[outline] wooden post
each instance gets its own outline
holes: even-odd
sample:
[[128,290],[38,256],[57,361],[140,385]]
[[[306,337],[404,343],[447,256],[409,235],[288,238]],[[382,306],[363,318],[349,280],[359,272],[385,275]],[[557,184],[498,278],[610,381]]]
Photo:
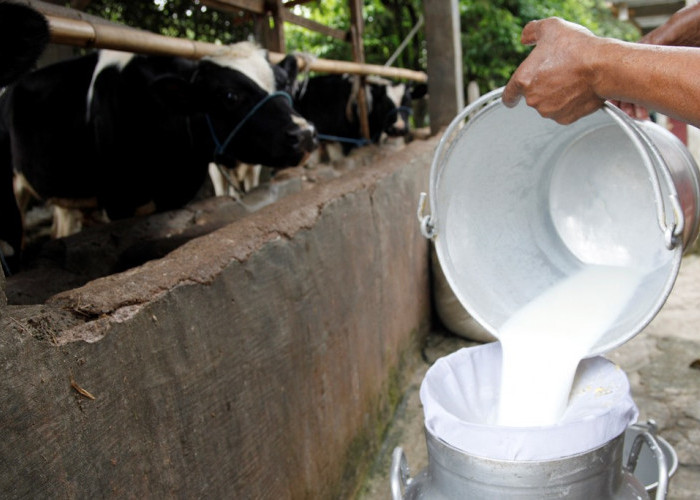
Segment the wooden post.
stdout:
[[464,94],[461,41],[460,36],[460,24],[458,0],[424,0],[424,10],[428,59],[429,111],[431,133],[435,134],[450,123],[455,116],[464,106]]
[[255,36],[262,46],[270,51],[285,53],[285,47],[283,11],[284,7],[281,0],[265,0],[264,13],[255,15],[254,28],[255,32]]
[[[353,55],[353,59],[355,63],[364,64],[365,61],[363,40],[364,22],[362,15],[362,0],[349,0],[351,19],[351,31]],[[357,98],[358,114],[360,122],[360,129],[363,137],[368,140],[371,140],[368,118],[368,113],[367,98],[365,94],[365,76],[359,76],[360,82]]]
[[266,48],[269,50],[284,53],[286,52],[286,43],[284,35],[284,24],[283,11],[285,8],[282,4],[282,0],[266,0],[266,6],[268,10],[268,22],[271,21],[272,25],[268,25],[268,37],[266,41]]

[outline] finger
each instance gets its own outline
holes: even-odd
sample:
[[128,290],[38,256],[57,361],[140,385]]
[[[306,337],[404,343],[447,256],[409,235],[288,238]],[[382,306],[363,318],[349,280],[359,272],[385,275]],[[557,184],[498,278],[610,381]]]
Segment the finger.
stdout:
[[626,102],[625,102],[618,101],[613,103],[629,116],[634,118],[635,112],[635,108],[633,104]]
[[517,105],[522,95],[519,85],[514,78],[511,78],[505,87],[502,96],[502,101],[505,106],[511,108]]
[[648,109],[642,106],[635,106],[635,118],[639,119],[640,120],[647,120],[650,118],[649,114]]

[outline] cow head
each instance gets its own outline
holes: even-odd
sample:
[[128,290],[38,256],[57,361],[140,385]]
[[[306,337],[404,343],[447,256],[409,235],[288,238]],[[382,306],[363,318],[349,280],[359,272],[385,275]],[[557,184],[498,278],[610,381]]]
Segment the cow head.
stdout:
[[411,100],[423,97],[427,91],[427,86],[423,84],[414,85],[401,83],[395,84],[383,79],[372,78],[368,80],[371,90],[370,121],[373,126],[372,135],[384,133],[393,137],[403,136],[409,133],[409,117],[411,113]]
[[171,94],[175,84],[181,105],[186,102],[191,112],[205,116],[209,137],[213,143],[211,160],[233,166],[237,161],[281,168],[300,164],[318,144],[314,127],[293,110],[291,99],[287,93],[276,89],[287,84],[280,72],[275,74],[264,50],[249,42],[242,42],[234,45],[220,56],[205,58],[198,63],[197,68],[189,81],[180,80],[176,82],[170,79],[167,83]]

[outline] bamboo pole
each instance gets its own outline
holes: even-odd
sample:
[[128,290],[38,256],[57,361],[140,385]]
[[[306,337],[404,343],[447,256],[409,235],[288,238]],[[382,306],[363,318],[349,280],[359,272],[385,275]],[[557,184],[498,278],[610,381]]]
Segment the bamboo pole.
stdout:
[[[224,47],[220,45],[164,36],[141,30],[111,24],[99,23],[83,19],[73,19],[44,13],[50,26],[52,41],[56,43],[89,48],[101,48],[131,52],[178,56],[195,59],[220,52]],[[329,73],[343,73],[380,76],[392,79],[402,79],[423,82],[427,82],[427,75],[423,72],[399,68],[384,67],[380,65],[364,64],[323,59],[315,59],[308,62],[310,71]],[[280,62],[286,54],[269,52],[270,61],[274,64]],[[303,58],[298,57],[299,68],[304,70],[307,63]]]

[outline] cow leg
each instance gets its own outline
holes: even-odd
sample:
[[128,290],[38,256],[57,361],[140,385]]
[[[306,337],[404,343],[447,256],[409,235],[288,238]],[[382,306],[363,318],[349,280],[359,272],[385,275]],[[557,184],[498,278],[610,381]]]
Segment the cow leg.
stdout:
[[32,199],[41,199],[29,183],[23,174],[18,173],[13,176],[13,189],[15,198],[16,198],[18,207],[20,211],[22,218],[25,216],[29,203]]
[[53,209],[52,238],[60,238],[72,235],[77,233],[82,229],[83,223],[83,215],[81,209],[63,207],[54,204]]
[[339,161],[343,159],[345,155],[343,150],[343,146],[337,142],[333,142],[326,145],[326,150],[328,157],[328,162],[333,163]]
[[227,188],[226,189],[227,182],[225,178],[220,170],[214,162],[210,162],[208,166],[208,170],[209,176],[213,185],[214,189],[215,196],[223,196],[226,194]]
[[235,170],[235,178],[238,183],[236,187],[239,191],[248,192],[259,185],[260,174],[262,169],[262,165],[239,164]]
[[0,256],[4,273],[8,275],[19,270],[19,267],[23,242],[23,230],[22,215],[17,204],[13,187],[13,173],[9,164],[3,167],[0,173],[0,212],[2,216],[0,219]]
[[238,169],[229,169],[226,167],[212,162],[209,165],[209,175],[213,185],[216,196],[230,196],[239,202],[241,198],[240,193],[240,181],[237,176]]
[[322,163],[322,155],[323,145],[321,145],[312,152],[311,152],[304,165],[304,167],[311,169],[315,168],[318,164]]
[[14,192],[14,176],[9,134],[0,126],[0,267],[7,276],[19,270],[23,240],[23,228],[22,215],[19,209]]
[[246,179],[246,182],[244,186],[246,192],[248,192],[255,188],[259,186],[260,182],[260,178],[262,170],[262,165],[254,165],[250,170],[249,174]]

